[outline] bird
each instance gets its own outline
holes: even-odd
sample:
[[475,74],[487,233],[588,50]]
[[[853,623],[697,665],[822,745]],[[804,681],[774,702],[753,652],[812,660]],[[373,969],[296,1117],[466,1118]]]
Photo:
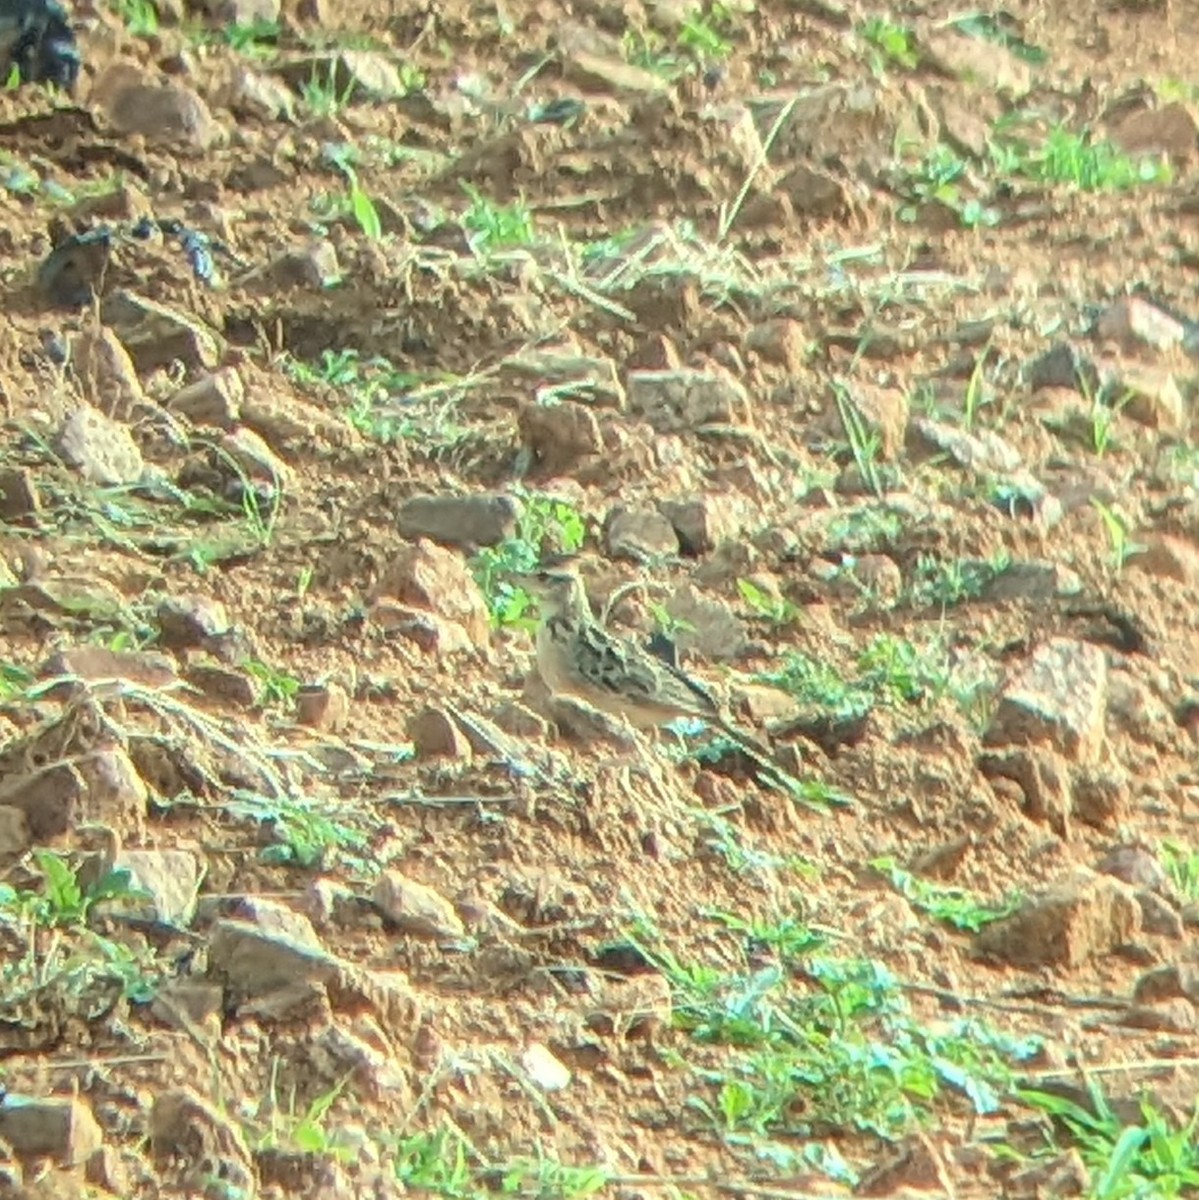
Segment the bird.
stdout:
[[713,694],[697,680],[630,640],[613,634],[592,615],[581,578],[572,570],[553,568],[522,573],[520,583],[538,601],[539,619],[536,635],[536,658],[538,671],[551,694],[572,696],[638,730],[654,729],[680,717],[697,718],[723,732],[772,780],[790,790],[803,785],[775,762],[763,746],[727,719]]

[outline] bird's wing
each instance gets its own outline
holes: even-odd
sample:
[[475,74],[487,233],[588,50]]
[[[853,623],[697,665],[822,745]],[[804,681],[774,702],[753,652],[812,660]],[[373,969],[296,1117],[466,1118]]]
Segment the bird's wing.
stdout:
[[664,709],[676,709],[681,714],[688,713],[707,718],[718,715],[719,708],[712,696],[696,682],[633,644],[614,638],[596,624],[588,623],[577,629],[576,658],[580,671],[592,684],[616,698],[624,698],[633,703]]

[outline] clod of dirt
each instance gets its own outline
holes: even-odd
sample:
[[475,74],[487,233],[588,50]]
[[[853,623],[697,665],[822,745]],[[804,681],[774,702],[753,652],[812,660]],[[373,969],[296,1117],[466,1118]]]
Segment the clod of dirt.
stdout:
[[404,501],[397,513],[397,528],[403,537],[414,540],[424,537],[443,545],[467,549],[496,545],[515,533],[522,509],[520,502],[507,494],[484,494],[462,495],[415,495]]
[[633,371],[627,379],[629,410],[645,418],[658,433],[694,428],[711,423],[748,422],[749,398],[744,386],[728,374],[682,369],[671,371]]
[[604,443],[597,416],[588,405],[573,401],[563,401],[549,405],[531,404],[521,409],[518,425],[524,447],[532,458],[532,464],[538,474],[552,477],[571,472],[603,451]]
[[70,361],[85,398],[109,417],[119,421],[126,421],[147,405],[146,397],[132,360],[127,351],[113,331],[102,325],[89,328],[72,340]]
[[239,373],[234,368],[227,368],[204,375],[175,392],[166,402],[166,408],[173,413],[186,418],[195,425],[230,430],[236,426],[241,416],[241,406],[245,396],[245,386]]
[[111,232],[106,227],[84,233],[70,235],[58,242],[39,266],[37,276],[38,287],[46,300],[53,307],[72,310],[86,306],[98,292],[112,257],[113,239]]
[[1042,895],[1028,899],[1017,912],[985,928],[975,939],[977,949],[1014,965],[1028,967],[1051,965],[1074,968],[1129,943],[1141,928],[1141,910],[1131,889],[1114,878],[1087,873],[1065,882]]
[[984,737],[989,744],[1021,744],[1041,741],[1049,743],[1074,761],[1094,762],[1102,744],[1107,698],[1107,658],[1101,649],[1087,642],[1055,639],[1038,647],[1030,658],[1021,664],[1003,684],[997,705]]
[[200,153],[210,148],[223,132],[200,95],[185,85],[173,82],[160,83],[148,82],[138,74],[130,75],[123,64],[117,69],[122,73],[119,80],[111,81],[101,76],[93,92],[93,103],[100,97],[99,101],[107,119],[116,132],[123,135],[141,134],[150,142],[180,152]]
[[0,1103],[0,1137],[17,1155],[47,1157],[64,1166],[75,1166],[84,1163],[103,1144],[103,1134],[89,1106],[79,1099],[40,1098],[8,1093]]
[[432,888],[409,878],[397,871],[391,870],[382,873],[376,882],[372,895],[373,901],[385,918],[403,932],[440,941],[456,941],[465,937],[465,926],[451,903]]

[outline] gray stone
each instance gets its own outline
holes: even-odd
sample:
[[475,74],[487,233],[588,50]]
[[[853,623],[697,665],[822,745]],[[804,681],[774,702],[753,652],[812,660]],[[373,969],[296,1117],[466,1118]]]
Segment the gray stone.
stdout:
[[1108,677],[1105,652],[1093,644],[1059,638],[1040,645],[1025,663],[1015,668],[1001,688],[997,706],[985,735],[988,744],[1016,744],[1047,743],[1075,761],[1095,762],[1103,739]]
[[629,408],[632,413],[643,416],[657,432],[671,432],[694,428],[711,423],[743,423],[748,415],[749,399],[745,388],[729,374],[688,369],[655,371],[634,371],[629,374],[627,383]]
[[65,420],[59,430],[54,446],[67,465],[77,470],[86,481],[102,486],[116,486],[134,483],[140,478],[144,467],[142,456],[128,428],[106,416],[89,405],[80,405]]
[[397,526],[402,536],[412,539],[426,537],[440,544],[465,548],[496,545],[515,534],[522,508],[518,500],[506,494],[483,493],[463,496],[443,495],[419,495],[410,497],[401,504],[397,517]]

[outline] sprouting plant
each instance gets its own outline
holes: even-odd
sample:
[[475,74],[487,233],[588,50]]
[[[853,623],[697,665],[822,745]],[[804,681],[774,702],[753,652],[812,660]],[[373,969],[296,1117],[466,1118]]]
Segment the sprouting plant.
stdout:
[[786,625],[796,620],[799,614],[799,607],[784,597],[771,595],[764,591],[748,579],[738,578],[737,583],[738,591],[745,602],[756,615],[776,625]]
[[581,548],[586,534],[586,526],[582,515],[571,504],[543,495],[532,495],[525,498],[516,531],[499,545],[483,549],[471,560],[472,571],[488,603],[494,624],[501,626],[528,623],[532,600],[527,591],[509,577],[536,568],[546,552],[573,553]]
[[1129,528],[1124,518],[1110,507],[1097,499],[1092,499],[1092,504],[1100,516],[1108,539],[1111,565],[1114,574],[1119,574],[1130,557],[1145,550],[1143,545],[1129,541]]
[[256,659],[251,659],[243,663],[243,669],[259,684],[258,703],[264,707],[285,707],[293,704],[301,686],[300,681],[292,675]]
[[893,64],[905,70],[914,70],[919,64],[919,54],[914,33],[911,29],[877,17],[866,20],[858,28],[863,39],[875,50],[875,70],[880,73],[886,65]]
[[468,244],[473,252],[480,253],[507,246],[528,245],[534,241],[534,228],[531,210],[522,202],[500,205],[482,196],[479,189],[464,181],[461,186],[472,202],[462,219],[462,224],[468,235]]

